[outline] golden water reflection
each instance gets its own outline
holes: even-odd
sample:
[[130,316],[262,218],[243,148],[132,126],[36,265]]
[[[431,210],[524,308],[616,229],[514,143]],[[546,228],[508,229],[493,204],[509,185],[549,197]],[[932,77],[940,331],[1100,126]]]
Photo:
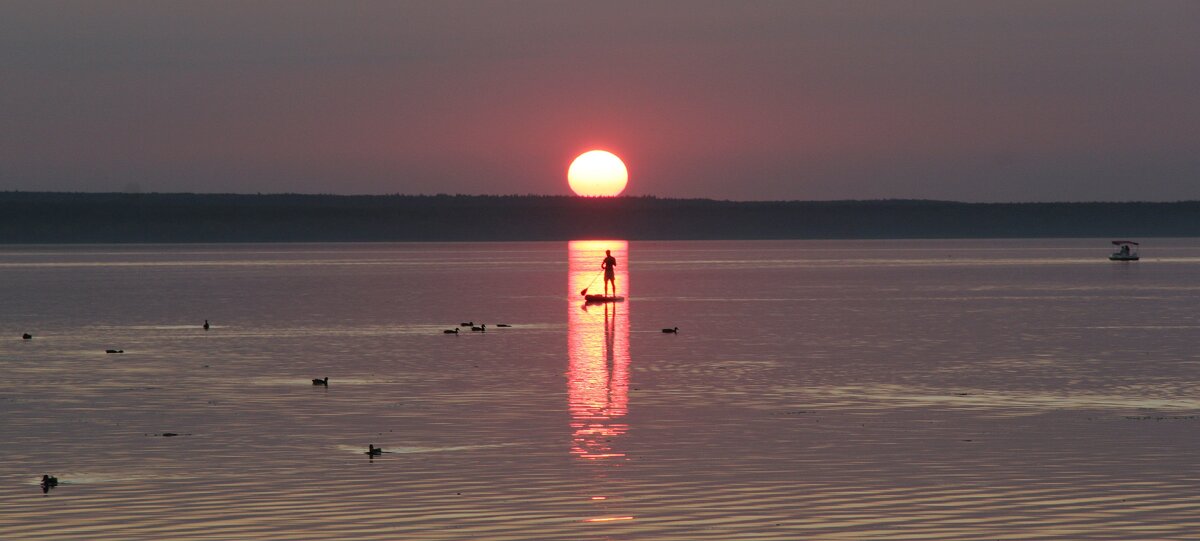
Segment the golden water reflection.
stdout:
[[[572,440],[571,452],[584,460],[621,460],[625,455],[619,449],[619,438],[630,429],[624,418],[628,411],[629,369],[630,362],[629,339],[630,286],[628,268],[628,241],[613,240],[609,241],[570,241],[568,245],[569,270],[568,283],[568,406],[571,417]],[[615,281],[620,295],[627,298],[623,303],[584,304],[581,292],[586,288],[590,294],[604,292],[600,265],[608,249],[617,260]]]

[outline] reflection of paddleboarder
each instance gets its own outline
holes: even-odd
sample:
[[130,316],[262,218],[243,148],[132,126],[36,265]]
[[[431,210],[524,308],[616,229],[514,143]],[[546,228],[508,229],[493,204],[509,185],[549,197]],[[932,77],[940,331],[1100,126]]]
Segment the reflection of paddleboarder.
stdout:
[[617,264],[616,258],[612,256],[610,250],[606,250],[606,256],[601,265],[601,268],[604,269],[604,278],[605,296],[608,296],[608,289],[609,283],[612,283],[612,296],[616,296],[617,292],[615,284],[615,268]]

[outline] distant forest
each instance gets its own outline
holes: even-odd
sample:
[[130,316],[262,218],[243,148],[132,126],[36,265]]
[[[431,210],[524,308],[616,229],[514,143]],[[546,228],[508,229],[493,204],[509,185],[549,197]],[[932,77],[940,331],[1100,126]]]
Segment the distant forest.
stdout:
[[615,238],[634,240],[748,239],[1013,238],[1030,237],[1133,237],[1200,236],[1200,202],[1058,203],[969,203],[911,200],[746,202],[642,197],[591,199],[562,196],[408,196],[266,195],[0,192],[0,243],[334,242],[339,241],[498,241]]

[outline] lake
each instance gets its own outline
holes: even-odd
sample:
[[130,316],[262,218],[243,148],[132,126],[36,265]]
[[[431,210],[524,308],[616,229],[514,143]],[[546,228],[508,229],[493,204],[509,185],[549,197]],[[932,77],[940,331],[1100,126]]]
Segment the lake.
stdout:
[[[590,241],[535,243],[0,246],[0,368],[0,537],[7,539],[360,539],[498,540],[831,539],[1199,539],[1200,408],[1200,239],[1143,239],[1141,262],[1110,263],[1108,238],[1044,240],[667,242]],[[620,303],[584,305],[580,292],[601,293],[604,249],[616,255]],[[61,484],[43,492],[41,475],[57,475]],[[364,454],[369,444],[385,449],[377,458]]]

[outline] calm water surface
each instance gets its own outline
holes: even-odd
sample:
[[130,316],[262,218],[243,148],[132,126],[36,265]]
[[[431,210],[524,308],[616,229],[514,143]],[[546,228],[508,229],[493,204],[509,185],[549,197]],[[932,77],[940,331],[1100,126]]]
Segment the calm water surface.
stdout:
[[[704,242],[178,246],[0,247],[0,368],[0,537],[7,539],[556,539],[651,540],[674,539],[1200,539],[1200,353],[1200,239],[1147,239],[1139,263],[1109,263],[1107,239],[1026,241]],[[579,291],[602,292],[598,266],[606,248],[616,255],[623,303],[583,306]],[[442,333],[463,321],[487,325],[487,332]],[[46,472],[62,482],[44,495],[37,481]],[[363,453],[369,443],[388,451],[375,459]],[[329,376],[329,388],[311,386],[310,379]]]

